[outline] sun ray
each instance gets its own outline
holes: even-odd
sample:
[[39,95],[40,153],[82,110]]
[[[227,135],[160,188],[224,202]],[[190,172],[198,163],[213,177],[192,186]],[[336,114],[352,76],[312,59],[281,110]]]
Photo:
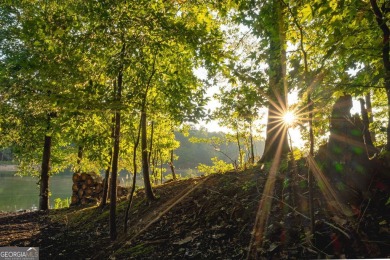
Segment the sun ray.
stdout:
[[336,135],[338,134],[333,134],[334,139],[345,143],[350,145],[365,149],[366,149],[366,145],[365,147],[364,143],[358,141],[350,138],[346,136]]
[[277,139],[281,131],[282,133],[282,131],[286,132],[282,126],[282,123],[280,123],[271,128],[271,132],[272,131],[277,129],[277,132],[272,136],[270,141],[273,142],[278,140],[275,139]]
[[256,254],[258,248],[262,246],[265,226],[269,215],[272,203],[272,194],[274,190],[276,175],[278,171],[282,155],[282,142],[279,142],[277,148],[276,154],[271,166],[266,183],[264,187],[261,199],[257,210],[256,217],[253,230],[248,252],[248,260],[252,254]]
[[311,155],[307,155],[307,159],[309,167],[313,174],[317,182],[318,183],[323,184],[318,186],[320,186],[320,190],[325,197],[327,203],[334,212],[334,213],[338,215],[351,216],[353,215],[352,211],[342,203],[337,193],[329,182],[327,178],[319,167],[314,159]]

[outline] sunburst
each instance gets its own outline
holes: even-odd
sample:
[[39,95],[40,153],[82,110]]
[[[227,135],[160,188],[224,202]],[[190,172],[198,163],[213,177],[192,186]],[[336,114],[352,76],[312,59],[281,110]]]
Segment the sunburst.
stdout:
[[294,112],[295,111],[288,111],[283,114],[283,121],[285,125],[290,126],[294,125],[294,124],[296,120],[296,116]]

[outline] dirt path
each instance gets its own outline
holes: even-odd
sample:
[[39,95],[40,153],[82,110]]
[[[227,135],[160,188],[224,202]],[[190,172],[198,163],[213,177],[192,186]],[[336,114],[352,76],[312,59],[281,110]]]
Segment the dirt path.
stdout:
[[35,246],[30,244],[34,237],[38,235],[44,225],[43,213],[36,211],[35,212],[13,213],[0,213],[0,246]]

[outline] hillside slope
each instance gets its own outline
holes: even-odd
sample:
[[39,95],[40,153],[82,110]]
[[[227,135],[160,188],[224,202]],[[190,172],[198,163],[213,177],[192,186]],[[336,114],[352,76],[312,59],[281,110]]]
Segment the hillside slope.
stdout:
[[[0,246],[39,246],[42,259],[212,259],[253,259],[257,256],[283,258],[348,257],[356,258],[365,257],[390,257],[389,247],[390,241],[388,215],[389,209],[378,213],[373,202],[361,216],[344,219],[332,213],[324,206],[316,205],[316,246],[311,243],[308,230],[310,222],[307,218],[307,213],[298,210],[305,202],[291,202],[291,185],[286,185],[286,176],[281,176],[276,179],[275,190],[269,195],[273,200],[264,233],[263,246],[257,249],[253,247],[252,234],[258,208],[268,175],[259,169],[255,168],[239,173],[235,172],[173,182],[158,187],[154,190],[160,199],[150,204],[146,204],[142,191],[138,192],[132,208],[128,234],[124,235],[122,231],[126,200],[118,204],[118,229],[122,232],[115,243],[109,241],[108,210],[94,207],[53,210],[48,213],[42,212],[31,212],[0,215]],[[308,195],[303,192],[298,196],[303,199]],[[323,200],[317,194],[316,200],[319,204]]]

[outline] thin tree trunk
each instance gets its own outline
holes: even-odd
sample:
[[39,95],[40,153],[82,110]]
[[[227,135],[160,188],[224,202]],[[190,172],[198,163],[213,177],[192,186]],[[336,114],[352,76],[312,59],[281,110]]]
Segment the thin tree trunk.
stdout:
[[157,160],[157,150],[155,150],[153,156],[151,160],[152,162],[153,170],[152,170],[154,178],[154,182],[157,186],[158,182],[157,169],[158,158]]
[[[109,187],[110,173],[113,157],[113,152],[112,148],[109,148],[108,150],[109,162],[105,172],[105,176],[103,186],[103,193],[101,201],[101,208],[103,208],[105,207],[107,203],[107,199],[109,191]],[[111,138],[114,139],[115,137],[115,113],[112,117],[111,134]]]
[[[117,181],[118,167],[120,144],[121,117],[120,108],[115,111],[115,122],[114,137],[114,141],[112,161],[112,171],[110,183],[110,215],[109,219],[110,229],[110,239],[115,241],[117,237],[116,220],[116,216],[117,194]],[[123,78],[123,62],[120,69],[118,74],[117,89],[117,94],[115,99],[119,105],[121,101]],[[125,45],[124,43],[121,52],[122,63],[125,50]]]
[[120,130],[121,115],[119,111],[116,111],[115,116],[115,137],[114,142],[113,153],[112,172],[110,182],[110,236],[111,240],[115,240],[117,236],[116,223],[116,216],[117,184],[118,162],[119,158]]
[[80,173],[81,171],[81,163],[83,156],[83,147],[80,145],[78,148],[77,166],[78,167],[76,171],[76,173]]
[[[313,178],[314,180],[313,172],[309,166],[308,171],[308,178],[309,200],[309,205],[311,230],[313,237],[314,241],[314,245],[316,243],[314,233],[315,235],[315,222],[314,205],[314,201]],[[309,114],[309,129],[310,147],[309,156],[314,159],[314,142],[313,121],[313,102],[311,99],[311,95],[312,94],[308,93],[308,101],[307,99]],[[307,61],[305,57],[305,62],[307,65]]]
[[250,146],[251,156],[250,163],[253,164],[254,164],[254,146],[253,139],[252,124],[252,120],[250,123]]
[[149,202],[156,199],[153,192],[150,181],[149,170],[148,160],[147,141],[147,117],[146,113],[147,101],[148,92],[151,85],[151,82],[153,77],[156,72],[155,67],[156,62],[156,58],[157,57],[155,54],[154,58],[150,76],[147,83],[142,103],[141,114],[141,139],[142,161],[142,169],[144,180],[144,186],[146,196]]
[[151,124],[151,130],[150,139],[149,148],[148,161],[151,173],[154,178],[154,183],[157,184],[157,181],[155,177],[155,159],[154,155],[152,158],[153,149],[153,145],[154,131],[154,121],[152,121]]
[[369,128],[370,124],[367,110],[365,107],[365,102],[363,98],[359,99],[361,107],[361,110],[363,125],[364,126],[363,133],[366,149],[368,157],[370,157],[375,154],[376,150],[374,146],[371,138],[371,134],[369,130]]
[[162,185],[163,181],[163,170],[162,172],[163,168],[163,165],[162,154],[160,150],[159,149],[160,164],[160,175],[161,173],[160,178],[160,182]]
[[175,171],[175,168],[173,163],[174,155],[174,151],[173,148],[170,152],[170,163],[169,163],[173,178],[173,180],[176,180],[177,179]]
[[388,11],[385,7],[383,14],[379,7],[376,0],[370,0],[371,6],[376,17],[377,22],[379,26],[383,33],[383,40],[382,53],[383,63],[385,71],[385,88],[387,97],[388,113],[387,138],[386,151],[390,152],[390,29],[387,24],[385,17]]
[[152,151],[153,145],[154,129],[154,121],[152,121],[151,124],[151,132],[150,139],[149,150],[148,161],[150,165],[151,162],[151,156],[153,149]]
[[109,189],[109,185],[110,173],[113,156],[112,150],[111,152],[110,150],[110,155],[109,164],[106,169],[105,174],[105,176],[103,186],[103,193],[100,206],[103,208],[106,206],[107,202],[108,193]]
[[[237,129],[236,134],[236,139],[238,148],[239,158],[239,162],[240,160],[239,164],[241,169],[243,168],[242,165],[243,165],[243,161],[242,150],[240,140],[238,129]],[[237,127],[238,128],[238,124]]]
[[[365,95],[365,99],[367,114],[368,114],[369,124],[372,124],[374,122],[372,110],[371,93],[372,92],[370,92]],[[374,144],[376,141],[376,139],[375,132],[371,129],[370,133],[371,135],[371,139]]]
[[141,117],[138,129],[138,133],[136,139],[134,143],[133,152],[133,173],[132,188],[130,192],[130,195],[127,207],[125,214],[124,225],[124,233],[126,234],[128,229],[129,215],[130,210],[132,205],[132,201],[133,201],[136,183],[137,169],[137,162],[136,158],[137,154],[137,149],[139,144],[141,131],[142,117]]
[[171,151],[171,162],[170,160],[169,165],[171,168],[172,176],[175,181],[176,179],[175,166],[173,164],[173,148]]
[[[388,103],[388,118],[387,135],[387,142],[386,149],[389,153],[390,151],[390,76],[389,74],[386,84],[386,91]],[[390,74],[390,70],[388,73]]]
[[147,149],[147,119],[146,112],[142,110],[141,119],[142,117],[141,126],[141,140],[142,160],[142,165],[144,181],[145,191],[146,196],[149,201],[151,201],[155,200],[155,198],[151,185],[150,180],[149,169],[148,154],[149,154]]
[[[43,152],[42,165],[40,180],[40,195],[39,206],[39,210],[48,210],[49,208],[49,170],[51,151],[51,136],[47,135],[45,135],[44,148]],[[50,115],[49,117],[49,123],[50,121]],[[50,128],[48,125],[48,129]]]

